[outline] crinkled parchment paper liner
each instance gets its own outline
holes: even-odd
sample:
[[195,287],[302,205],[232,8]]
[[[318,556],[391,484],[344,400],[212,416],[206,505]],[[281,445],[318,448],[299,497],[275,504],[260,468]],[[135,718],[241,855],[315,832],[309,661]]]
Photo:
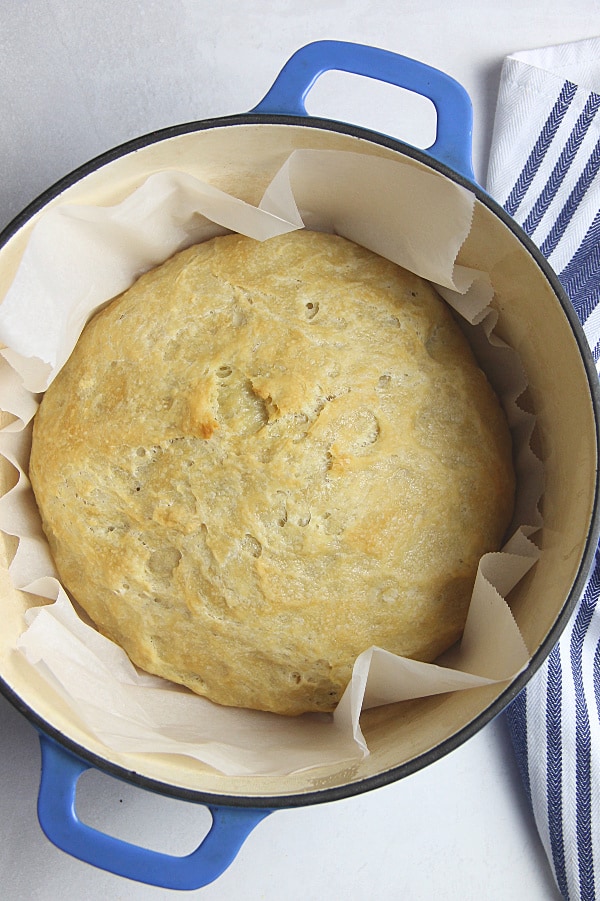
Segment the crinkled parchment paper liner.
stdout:
[[[161,170],[115,207],[56,206],[36,222],[16,276],[0,308],[0,407],[16,417],[0,435],[0,452],[19,472],[18,484],[0,500],[0,529],[20,539],[10,572],[14,586],[48,601],[27,611],[27,626],[16,647],[68,703],[72,711],[107,747],[120,752],[157,752],[189,755],[228,775],[282,774],[363,757],[368,751],[359,726],[360,709],[412,698],[510,680],[528,663],[529,654],[504,597],[535,561],[539,552],[528,536],[541,526],[537,505],[541,491],[540,466],[528,446],[534,419],[515,404],[527,384],[517,356],[494,335],[493,288],[486,274],[454,264],[470,229],[475,196],[441,176],[401,163],[342,151],[295,151],[274,178],[257,209],[181,172]],[[501,552],[481,559],[463,640],[440,665],[417,663],[371,647],[356,660],[350,683],[335,713],[291,718],[215,705],[159,678],[138,671],[122,651],[79,617],[58,580],[27,477],[31,422],[39,397],[70,352],[91,312],[128,287],[137,276],[184,247],[225,231],[237,231],[260,240],[304,226],[339,233],[428,278],[475,332],[471,337],[483,348],[488,374],[501,396],[512,429],[522,489],[511,539]]]

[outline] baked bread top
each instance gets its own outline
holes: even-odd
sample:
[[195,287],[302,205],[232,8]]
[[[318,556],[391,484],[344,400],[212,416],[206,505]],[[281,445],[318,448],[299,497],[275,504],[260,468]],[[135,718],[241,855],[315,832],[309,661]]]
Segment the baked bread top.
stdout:
[[444,302],[427,282],[344,238],[301,230],[260,243],[235,234],[186,249],[144,276],[89,321],[72,355],[46,393],[35,418],[29,474],[61,581],[102,632],[123,647],[135,664],[222,703],[290,714],[333,710],[347,684],[356,655],[372,645],[422,660],[433,660],[461,635],[479,558],[498,547],[512,514],[514,487],[510,436],[501,407]]

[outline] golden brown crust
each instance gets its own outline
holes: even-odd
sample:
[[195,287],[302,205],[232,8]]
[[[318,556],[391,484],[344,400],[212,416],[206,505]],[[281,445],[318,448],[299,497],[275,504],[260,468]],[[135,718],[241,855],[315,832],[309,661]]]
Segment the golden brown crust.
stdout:
[[445,305],[426,282],[342,238],[303,231],[259,243],[234,234],[190,248],[149,273],[90,321],[68,362],[46,393],[35,421],[30,473],[49,543],[64,584],[105,634],[124,647],[134,663],[224,704],[260,708],[288,714],[333,709],[347,683],[355,656],[373,644],[403,655],[431,661],[461,635],[477,563],[482,554],[497,547],[511,517],[514,486],[509,433],[500,407]]

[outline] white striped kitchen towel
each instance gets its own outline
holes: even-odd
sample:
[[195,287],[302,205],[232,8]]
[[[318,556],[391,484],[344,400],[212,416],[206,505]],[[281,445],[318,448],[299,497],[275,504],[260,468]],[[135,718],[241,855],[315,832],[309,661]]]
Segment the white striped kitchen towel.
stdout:
[[[600,37],[513,55],[504,60],[493,136],[487,190],[527,232],[551,264],[575,307],[600,371]],[[564,634],[546,662],[506,712],[517,758],[539,832],[562,896],[570,901],[600,899],[600,601],[600,555],[597,551],[595,569]]]

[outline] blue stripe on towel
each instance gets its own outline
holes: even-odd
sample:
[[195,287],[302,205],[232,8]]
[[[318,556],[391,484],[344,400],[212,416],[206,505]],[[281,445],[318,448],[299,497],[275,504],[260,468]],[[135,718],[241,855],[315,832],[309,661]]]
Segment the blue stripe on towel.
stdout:
[[600,164],[600,140],[595,146],[574,188],[558,216],[552,228],[540,248],[541,252],[547,257],[555,250],[559,242],[565,233],[582,200],[597,174]]
[[600,95],[591,92],[582,112],[579,117],[542,191],[523,224],[523,228],[530,236],[534,232],[557,193],[567,174],[581,144],[591,125],[600,105]]
[[583,322],[585,322],[597,306],[600,295],[600,273],[596,273],[588,281],[584,290],[580,291],[574,298],[572,302],[579,319]]
[[567,888],[563,824],[562,783],[562,732],[561,725],[562,691],[562,673],[559,647],[555,646],[549,656],[547,663],[547,697],[546,720],[547,743],[546,762],[547,784],[547,814],[553,863],[559,889],[563,895],[567,898]]
[[596,705],[596,711],[599,721],[600,719],[600,641],[597,645],[594,655],[593,666],[594,693]]
[[565,81],[564,85],[528,158],[522,171],[519,176],[504,205],[509,215],[514,216],[543,160],[577,90],[577,86],[571,82]]
[[[598,211],[581,244],[569,262],[558,276],[582,324],[586,322],[600,301],[600,211]],[[600,344],[596,344],[592,349],[596,364],[600,358]]]
[[595,608],[594,592],[598,589],[597,578],[592,580],[579,608],[572,631],[570,647],[572,668],[575,687],[575,713],[576,719],[575,742],[577,848],[577,858],[581,898],[589,899],[595,898],[592,839],[591,784],[591,738],[589,717],[582,676],[582,657],[584,642]]
[[581,244],[569,262],[559,274],[559,278],[571,300],[575,303],[578,294],[584,290],[588,282],[598,277],[600,273],[600,211],[598,211]]
[[[527,723],[527,691],[525,687],[517,696],[506,710],[506,714],[509,724],[514,749],[521,776],[530,804],[532,800],[528,762]],[[598,698],[600,703],[600,682],[599,684]]]

